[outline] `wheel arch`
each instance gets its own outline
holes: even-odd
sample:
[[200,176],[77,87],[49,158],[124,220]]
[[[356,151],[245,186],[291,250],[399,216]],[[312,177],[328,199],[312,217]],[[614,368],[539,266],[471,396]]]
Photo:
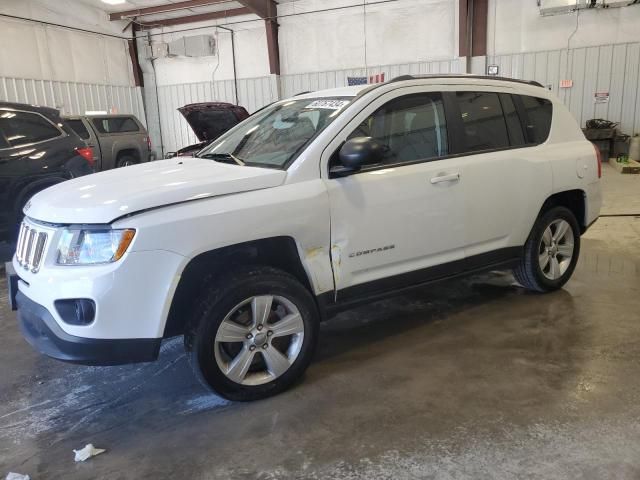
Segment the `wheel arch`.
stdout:
[[165,325],[163,336],[165,338],[183,334],[196,306],[196,300],[211,282],[216,272],[224,271],[236,267],[253,264],[273,267],[291,274],[315,297],[311,282],[303,265],[295,240],[288,236],[277,236],[240,243],[204,252],[191,259],[183,270],[180,279],[173,296]]
[[549,196],[545,201],[540,209],[538,217],[546,212],[550,209],[557,206],[562,206],[568,208],[574,215],[580,227],[582,234],[587,229],[587,220],[586,216],[587,210],[587,196],[585,191],[580,189],[573,189],[555,193]]

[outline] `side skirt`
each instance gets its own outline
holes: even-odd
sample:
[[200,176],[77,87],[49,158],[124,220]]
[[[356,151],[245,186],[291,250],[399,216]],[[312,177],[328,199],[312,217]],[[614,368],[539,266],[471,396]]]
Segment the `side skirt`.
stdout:
[[397,295],[429,284],[453,278],[466,276],[496,269],[514,268],[522,257],[523,247],[508,247],[448,263],[377,280],[345,288],[337,291],[337,301],[334,301],[334,291],[324,293],[316,297],[323,320],[328,318],[340,312],[363,304]]

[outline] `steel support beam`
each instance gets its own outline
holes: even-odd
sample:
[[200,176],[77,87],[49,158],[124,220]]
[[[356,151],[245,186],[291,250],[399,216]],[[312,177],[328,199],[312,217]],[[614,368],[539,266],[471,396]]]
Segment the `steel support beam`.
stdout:
[[280,75],[280,64],[278,39],[277,6],[274,0],[237,0],[243,5],[265,21],[265,25],[270,71],[271,74]]
[[222,19],[233,16],[244,15],[254,13],[245,7],[238,8],[221,11],[211,12],[200,14],[155,20],[150,20],[146,22],[137,22],[140,27],[153,28],[163,26],[171,26],[184,24],[211,20]]
[[229,0],[187,0],[179,2],[170,3],[163,5],[154,6],[111,13],[109,16],[110,21],[120,20],[139,17],[149,15],[178,11],[195,7],[208,6],[227,2]]

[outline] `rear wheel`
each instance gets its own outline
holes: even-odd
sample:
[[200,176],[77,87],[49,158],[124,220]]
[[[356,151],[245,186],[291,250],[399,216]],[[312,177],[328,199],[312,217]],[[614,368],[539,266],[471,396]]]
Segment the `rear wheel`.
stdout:
[[317,343],[318,317],[315,303],[310,293],[295,278],[284,272],[268,267],[244,268],[217,282],[203,296],[194,316],[191,329],[184,338],[194,372],[203,384],[227,399],[242,401],[256,400],[276,394],[291,386],[304,372],[310,362]]
[[546,292],[561,288],[571,277],[578,259],[580,250],[580,229],[574,214],[568,209],[564,207],[554,207],[540,216],[534,226],[525,246],[524,255],[519,266],[514,271],[514,275],[517,281],[524,287],[535,291]]

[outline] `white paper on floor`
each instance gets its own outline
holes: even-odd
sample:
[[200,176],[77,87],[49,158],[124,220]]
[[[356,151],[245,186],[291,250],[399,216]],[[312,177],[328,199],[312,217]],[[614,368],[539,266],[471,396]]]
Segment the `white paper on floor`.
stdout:
[[92,457],[100,454],[106,451],[105,449],[99,449],[95,448],[93,444],[87,444],[85,447],[79,450],[73,450],[75,454],[75,462],[83,462],[88,459]]
[[7,475],[5,480],[30,480],[30,479],[29,475],[25,475],[17,473],[11,472]]

